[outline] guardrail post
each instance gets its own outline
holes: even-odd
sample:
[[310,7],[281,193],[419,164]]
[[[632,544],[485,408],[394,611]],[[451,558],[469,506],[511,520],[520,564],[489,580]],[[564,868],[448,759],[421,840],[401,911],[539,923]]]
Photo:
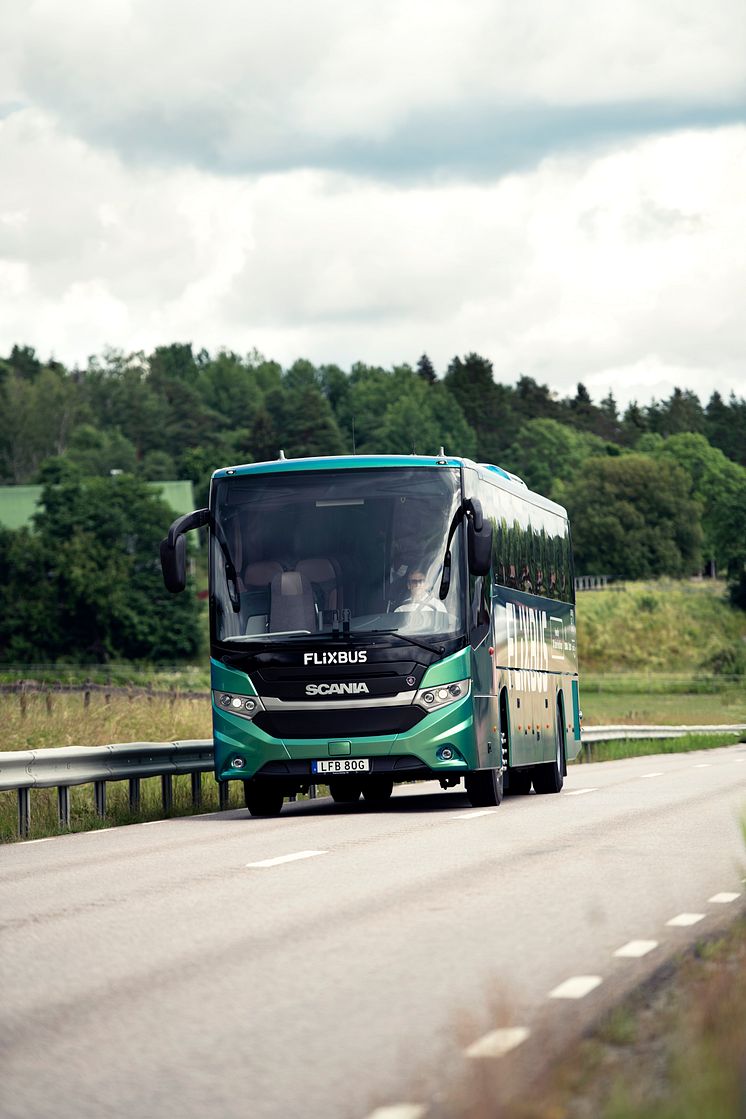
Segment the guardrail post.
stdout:
[[94,789],[95,809],[99,818],[104,818],[106,814],[106,781],[94,781]]
[[309,799],[315,799],[317,796],[317,787],[315,783],[311,783],[309,787]]
[[141,786],[139,778],[129,778],[129,808],[132,813],[139,813],[141,801]]
[[70,790],[69,786],[59,786],[57,790],[58,800],[58,815],[60,827],[70,827],[71,820],[70,799]]
[[195,808],[199,808],[202,803],[202,789],[201,772],[193,772],[191,775],[191,794],[192,806]]
[[26,787],[17,789],[18,799],[18,833],[21,838],[25,838],[29,835],[31,819],[30,788]]
[[218,782],[219,804],[219,810],[224,811],[228,809],[229,805],[229,786],[228,782],[223,781]]
[[173,779],[171,774],[163,774],[161,777],[162,799],[163,812],[166,814],[172,812],[173,800]]

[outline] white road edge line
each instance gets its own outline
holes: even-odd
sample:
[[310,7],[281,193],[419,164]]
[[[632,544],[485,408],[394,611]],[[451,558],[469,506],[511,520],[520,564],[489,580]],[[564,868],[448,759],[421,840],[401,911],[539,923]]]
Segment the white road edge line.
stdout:
[[707,768],[712,767],[712,763],[698,763],[693,766],[693,768]]
[[626,958],[640,958],[656,948],[659,942],[652,940],[632,940],[616,950],[613,954],[615,957]]
[[51,836],[49,837],[43,837],[32,840],[26,840],[22,841],[24,846],[41,843],[49,842],[55,839],[60,837],[56,836]]
[[576,976],[568,979],[552,990],[549,994],[548,998],[567,999],[581,999],[603,983],[601,976]]
[[428,1108],[424,1105],[407,1103],[401,1103],[377,1108],[365,1118],[367,1119],[422,1119],[427,1113]]
[[321,855],[328,853],[328,851],[316,850],[307,850],[269,859],[252,862],[245,864],[247,867],[258,868],[262,868],[273,867],[278,865]]
[[494,815],[497,809],[479,809],[459,814],[455,814],[449,817],[451,819],[473,819],[479,817],[490,815]]
[[515,1049],[530,1036],[530,1030],[525,1027],[499,1028],[483,1036],[465,1050],[465,1056],[469,1058],[481,1059],[486,1058],[500,1058]]
[[714,895],[708,899],[708,903],[725,904],[734,901],[742,895],[740,893],[732,892],[722,892]]
[[570,796],[581,795],[598,791],[597,787],[591,787],[587,788],[584,788],[572,790],[567,790],[566,795]]
[[661,771],[656,771],[641,775],[641,779],[653,778],[654,777],[662,776],[665,774]]
[[682,913],[666,922],[666,926],[679,927],[687,927],[696,924],[706,916],[706,914],[700,913]]

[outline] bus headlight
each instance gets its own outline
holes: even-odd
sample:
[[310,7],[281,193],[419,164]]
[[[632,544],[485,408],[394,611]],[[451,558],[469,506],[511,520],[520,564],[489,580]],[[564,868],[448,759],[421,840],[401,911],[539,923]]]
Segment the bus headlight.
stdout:
[[248,719],[252,719],[265,709],[259,697],[219,691],[213,691],[213,700],[216,706],[221,709]]
[[438,709],[462,699],[469,694],[471,681],[468,679],[452,683],[423,689],[417,692],[415,697],[414,702],[429,711]]

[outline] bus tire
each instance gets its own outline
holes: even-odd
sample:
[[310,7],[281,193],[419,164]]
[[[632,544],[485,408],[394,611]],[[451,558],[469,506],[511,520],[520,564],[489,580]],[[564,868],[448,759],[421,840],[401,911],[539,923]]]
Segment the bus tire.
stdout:
[[533,785],[537,794],[544,794],[559,793],[563,786],[564,754],[564,727],[560,721],[558,712],[555,735],[555,756],[552,762],[536,766],[533,771]]
[[465,779],[466,792],[472,807],[490,807],[499,805],[503,798],[503,774],[494,769],[477,770],[466,774]]
[[359,800],[361,792],[361,786],[357,781],[346,778],[340,778],[336,779],[331,779],[328,783],[330,794],[334,802],[342,804],[354,803]]
[[388,801],[391,797],[393,790],[393,779],[384,777],[372,777],[363,783],[362,788],[362,794],[365,801],[370,804],[382,804]]
[[282,788],[260,779],[255,779],[244,782],[244,792],[246,806],[251,816],[261,817],[276,816],[281,812],[284,800]]
[[533,775],[531,769],[515,768],[510,767],[506,794],[513,795],[526,795],[530,793],[532,784],[532,779]]

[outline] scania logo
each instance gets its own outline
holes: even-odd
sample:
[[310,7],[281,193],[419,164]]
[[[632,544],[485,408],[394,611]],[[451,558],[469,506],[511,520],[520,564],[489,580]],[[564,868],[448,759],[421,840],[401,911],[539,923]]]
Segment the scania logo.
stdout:
[[305,653],[303,655],[303,661],[304,665],[325,665],[367,663],[367,650],[355,650],[346,650]]
[[366,682],[343,682],[341,683],[318,683],[306,684],[305,689],[306,695],[341,695],[368,694],[369,690]]

